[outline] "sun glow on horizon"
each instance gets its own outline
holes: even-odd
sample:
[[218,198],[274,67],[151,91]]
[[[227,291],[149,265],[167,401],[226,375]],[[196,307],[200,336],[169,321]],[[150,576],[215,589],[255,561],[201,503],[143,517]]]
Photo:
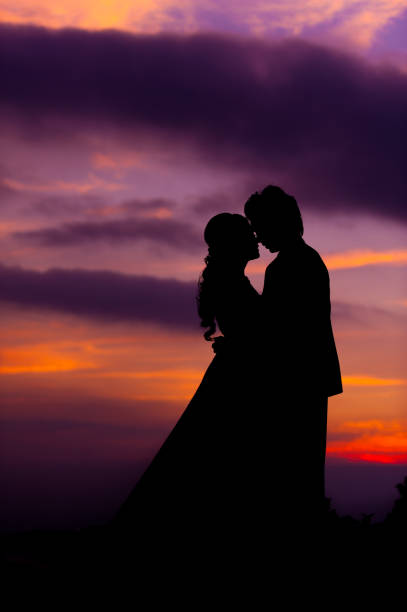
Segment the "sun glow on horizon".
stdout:
[[326,453],[328,457],[344,459],[356,462],[365,462],[370,463],[407,465],[407,452],[403,453],[379,453],[364,451],[359,452],[343,451],[339,451],[336,449],[332,449],[328,444]]
[[397,464],[407,463],[407,422],[395,419],[387,421],[380,419],[345,421],[330,430],[330,439],[327,445],[327,456],[342,458],[355,461]]

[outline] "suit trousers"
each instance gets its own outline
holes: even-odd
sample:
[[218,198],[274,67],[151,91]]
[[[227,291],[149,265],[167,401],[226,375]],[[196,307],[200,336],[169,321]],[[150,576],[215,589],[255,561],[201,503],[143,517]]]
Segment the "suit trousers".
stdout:
[[274,506],[278,520],[288,520],[296,523],[301,522],[319,521],[324,507],[325,489],[325,468],[328,398],[318,393],[283,393],[278,399],[278,406],[275,412],[273,451],[270,458],[269,471],[271,477],[270,490],[274,497],[275,502]]

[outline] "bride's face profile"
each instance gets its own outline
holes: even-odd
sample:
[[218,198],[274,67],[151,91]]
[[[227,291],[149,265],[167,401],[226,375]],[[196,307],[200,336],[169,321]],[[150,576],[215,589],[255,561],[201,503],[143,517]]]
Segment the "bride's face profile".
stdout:
[[259,258],[260,254],[259,255],[258,240],[254,232],[247,221],[246,226],[242,226],[242,233],[240,238],[241,244],[241,255],[245,254],[248,261],[253,260]]
[[243,260],[248,261],[259,258],[258,241],[254,232],[246,218],[238,214],[222,213],[212,218],[208,223],[205,232],[205,239],[211,251],[220,255],[222,259],[233,260]]

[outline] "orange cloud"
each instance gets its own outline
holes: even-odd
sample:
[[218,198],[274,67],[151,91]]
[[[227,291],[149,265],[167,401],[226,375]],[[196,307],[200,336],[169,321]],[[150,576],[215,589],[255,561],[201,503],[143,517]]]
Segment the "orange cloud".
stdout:
[[[9,0],[3,0],[0,10],[0,20],[14,24],[31,23],[52,28],[73,27],[95,30],[114,28],[134,32],[156,33],[162,31],[195,32],[201,28],[200,14],[206,13],[213,22],[224,23],[227,30],[232,21],[241,32],[243,28],[257,36],[265,35],[271,30],[283,30],[292,35],[301,35],[304,31],[317,26],[324,40],[345,39],[365,48],[370,46],[376,33],[405,10],[405,0],[311,0],[307,2],[300,0],[254,0],[249,4],[241,1],[231,4],[222,0],[215,4],[212,0],[136,0],[89,0],[85,3],[81,0],[60,0],[54,4],[46,0],[20,0],[17,4]],[[203,25],[207,30],[207,21]]]
[[189,380],[198,381],[203,372],[196,370],[180,370],[168,369],[166,370],[144,371],[139,371],[135,372],[131,371],[113,371],[104,373],[104,376],[113,377],[118,377],[144,379],[152,379]]
[[12,231],[17,230],[15,229],[21,230],[21,223],[16,221],[13,221],[9,222],[4,222],[0,223],[0,236],[4,236],[11,232]]
[[[148,209],[137,211],[137,216],[144,218],[167,219],[173,217],[173,211],[165,206],[160,206],[156,207],[152,204],[150,209]],[[117,204],[115,205],[109,205],[93,208],[88,208],[86,211],[87,214],[99,217],[117,216],[118,212],[126,211],[125,205]],[[200,271],[200,267],[196,266],[196,269]]]
[[168,20],[165,16],[165,9],[175,4],[168,0],[124,0],[76,0],[59,0],[53,4],[46,0],[19,0],[18,4],[5,0],[0,7],[0,20],[14,24],[29,23],[45,26],[50,28],[73,27],[92,30],[97,30],[113,28],[137,32],[142,31],[155,32],[160,30],[163,22]]
[[115,171],[116,175],[121,176],[123,175],[123,171],[131,167],[143,165],[141,154],[135,153],[128,153],[116,155],[111,155],[98,152],[92,153],[91,160],[92,166],[96,169],[107,169]]
[[81,393],[133,401],[172,402],[167,416],[175,417],[178,410],[186,406],[194,394],[213,355],[206,343],[197,341],[196,336],[177,334],[177,342],[171,333],[153,330],[146,326],[135,331],[129,329],[127,334],[104,326],[96,327],[83,322],[73,326],[71,321],[45,315],[39,320],[23,320],[16,312],[14,321],[5,327],[3,337],[3,347],[0,351],[0,375],[7,376],[15,388],[22,384],[17,375],[31,374],[41,378],[41,383],[52,388],[57,384],[59,374]]
[[105,382],[111,380],[117,379],[120,386],[116,387],[122,397],[142,401],[154,401],[158,400],[173,401],[182,401],[186,405],[193,396],[202,378],[203,374],[202,370],[182,369],[158,369],[146,371],[141,370],[135,371],[124,370],[122,371],[108,371],[89,373],[88,377],[95,377],[99,378]]
[[[340,457],[352,460],[385,463],[407,463],[407,430],[400,422],[396,421],[389,422],[378,420],[372,420],[370,421],[351,421],[343,423],[338,429],[330,434],[333,439],[327,444],[327,455]],[[339,440],[335,440],[335,432],[344,432],[355,433],[355,438],[348,441]]]
[[360,2],[350,0],[346,3],[350,9],[348,14],[334,29],[334,33],[349,39],[361,47],[368,48],[371,44],[376,33],[387,24],[393,20],[399,15],[405,11],[406,7],[404,0],[386,0],[382,2],[379,0],[367,0]]
[[357,421],[347,421],[341,424],[337,431],[361,432],[366,431],[373,431],[375,430],[380,431],[393,432],[398,431],[396,432],[402,431],[402,427],[400,423],[396,421],[387,422],[375,419],[377,420]]
[[365,386],[372,387],[381,386],[379,387],[388,386],[402,386],[407,384],[407,379],[395,379],[374,377],[365,375],[352,375],[350,376],[342,376],[342,381],[345,386],[351,386],[363,387]]
[[56,372],[62,372],[94,368],[97,366],[92,362],[86,362],[74,357],[67,356],[53,351],[48,347],[37,347],[30,349],[8,349],[0,351],[0,358],[1,362],[0,371],[0,375],[31,373],[38,374]]
[[92,162],[93,167],[98,169],[109,168],[116,169],[117,167],[117,162],[114,161],[110,156],[100,153],[94,153],[91,160]]
[[[336,253],[326,254],[321,254],[324,262],[329,270],[349,269],[374,265],[403,265],[407,264],[407,250],[402,249],[383,251],[363,250],[354,250]],[[249,262],[248,269],[249,273],[255,275],[264,275],[265,269],[270,259],[262,259],[258,261]],[[195,272],[202,269],[202,266],[195,265],[195,266],[190,265],[188,269]],[[407,300],[402,303],[407,306]]]
[[381,265],[385,264],[394,265],[402,265],[407,263],[407,250],[376,251],[366,250],[355,250],[342,253],[330,254],[323,256],[324,261],[326,265],[330,270],[360,267],[370,265]]
[[124,189],[125,185],[119,183],[109,182],[99,178],[92,174],[89,174],[88,178],[88,182],[82,183],[76,183],[58,180],[44,183],[26,183],[12,179],[3,178],[3,183],[9,187],[17,191],[40,192],[46,192],[44,193],[62,191],[66,192],[87,193],[95,189],[101,189],[112,192]]
[[150,216],[157,219],[166,219],[172,217],[173,215],[172,211],[165,207],[160,207],[153,211]]

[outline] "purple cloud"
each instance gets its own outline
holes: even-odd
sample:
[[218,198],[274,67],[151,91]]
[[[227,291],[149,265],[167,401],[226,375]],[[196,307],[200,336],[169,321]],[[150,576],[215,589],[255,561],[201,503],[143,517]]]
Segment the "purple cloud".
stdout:
[[219,35],[133,35],[111,31],[89,32],[74,30],[48,31],[42,28],[2,26],[0,39],[1,67],[1,105],[4,111],[10,110],[27,125],[40,124],[39,139],[47,129],[41,120],[50,117],[71,118],[74,129],[81,130],[85,121],[109,121],[131,133],[157,135],[165,146],[175,148],[178,143],[196,147],[209,163],[242,169],[270,182],[285,177],[283,186],[295,194],[299,201],[323,211],[365,212],[388,216],[405,221],[407,188],[404,147],[407,135],[407,76],[394,69],[375,66],[364,60],[330,49],[297,40],[273,42]]
[[[130,275],[116,272],[75,269],[50,269],[44,272],[18,267],[9,267],[0,264],[0,301],[13,303],[23,307],[45,309],[116,322],[137,321],[156,324],[179,329],[199,329],[199,320],[196,310],[195,299],[197,291],[197,283],[181,281],[174,279],[162,279],[146,276]],[[332,318],[338,325],[374,326],[378,318],[394,321],[395,314],[386,310],[342,302],[332,302]],[[405,326],[405,317],[400,314],[397,325]]]
[[118,209],[131,214],[135,214],[139,215],[141,213],[148,214],[161,209],[165,209],[169,211],[173,211],[177,205],[175,201],[167,198],[162,198],[142,199],[134,198],[134,199],[123,202],[117,206]]
[[[16,190],[15,190],[8,185],[0,177],[0,198],[14,196],[17,194]],[[0,201],[0,207],[3,203],[3,201],[1,198]]]
[[48,219],[70,217],[77,215],[86,215],[89,209],[98,209],[102,207],[103,203],[100,197],[95,196],[91,194],[77,195],[64,195],[52,194],[31,200],[23,209],[24,215],[37,217],[42,215]]
[[172,219],[135,219],[131,217],[121,219],[93,222],[75,222],[65,223],[57,227],[50,227],[27,231],[14,232],[12,237],[32,241],[40,245],[56,247],[76,246],[95,241],[101,241],[113,243],[119,243],[123,241],[147,241],[189,252],[193,252],[202,248],[203,240],[201,233],[194,229],[190,224]]
[[43,272],[17,267],[7,267],[0,264],[0,300],[31,308],[51,309],[56,311],[116,322],[136,321],[167,326],[172,328],[199,329],[199,319],[196,313],[195,299],[197,284],[193,282],[184,282],[173,279],[161,279],[145,276],[136,276],[107,271],[100,271],[52,269]]
[[370,328],[377,329],[378,321],[382,326],[392,324],[398,329],[406,329],[407,319],[405,315],[381,308],[339,301],[332,302],[332,317],[338,325],[342,325],[348,329],[351,327],[358,329],[363,328]]

